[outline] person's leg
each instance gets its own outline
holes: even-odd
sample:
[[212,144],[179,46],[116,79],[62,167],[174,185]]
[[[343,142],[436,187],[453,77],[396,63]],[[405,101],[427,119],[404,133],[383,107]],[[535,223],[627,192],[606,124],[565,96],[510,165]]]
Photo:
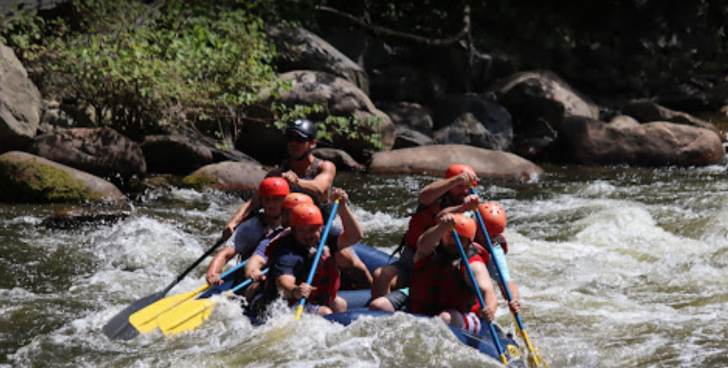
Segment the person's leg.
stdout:
[[372,298],[373,300],[383,296],[389,294],[396,284],[398,280],[399,270],[393,265],[386,265],[375,270],[374,277],[374,281],[372,287]]
[[353,283],[350,288],[353,289],[360,289],[371,288],[373,283],[373,278],[366,266],[356,255],[352,249],[348,248],[340,251],[335,254],[335,258],[342,274],[342,279],[346,279]]
[[375,311],[382,311],[393,312],[404,309],[408,307],[409,299],[407,294],[401,290],[396,290],[382,297],[372,300],[369,306],[369,309]]
[[326,306],[320,306],[317,313],[320,316],[324,316],[328,315],[333,314],[333,310]]
[[334,313],[341,313],[346,311],[348,306],[346,300],[339,296],[338,295],[335,299],[330,302],[329,302],[328,306],[332,311]]
[[461,328],[475,334],[479,333],[481,328],[481,324],[480,320],[475,313],[468,313],[464,315],[458,311],[452,310],[446,310],[440,314],[440,318],[441,318],[446,322],[455,327]]
[[383,296],[375,299],[370,302],[369,307],[368,305],[369,310],[376,311],[394,312],[395,311],[394,307],[387,297]]

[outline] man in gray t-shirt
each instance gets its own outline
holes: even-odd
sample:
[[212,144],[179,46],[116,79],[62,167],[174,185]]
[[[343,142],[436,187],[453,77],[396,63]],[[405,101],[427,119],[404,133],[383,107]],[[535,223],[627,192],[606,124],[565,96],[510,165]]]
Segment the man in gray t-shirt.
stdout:
[[[225,265],[237,254],[241,255],[243,259],[247,259],[255,250],[261,240],[274,236],[281,228],[281,210],[285,196],[291,192],[287,180],[277,177],[265,178],[261,183],[258,191],[263,207],[263,212],[250,217],[236,228],[234,234],[219,253],[213,259],[208,268],[206,279],[210,285],[218,285],[224,283],[220,278],[220,273]],[[252,276],[245,274],[246,279]]]

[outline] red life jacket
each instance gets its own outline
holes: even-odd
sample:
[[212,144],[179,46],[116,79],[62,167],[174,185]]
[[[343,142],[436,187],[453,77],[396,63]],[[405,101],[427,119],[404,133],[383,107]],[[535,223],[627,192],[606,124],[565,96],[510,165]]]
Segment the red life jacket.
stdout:
[[[313,291],[307,301],[309,303],[319,305],[324,305],[336,298],[340,285],[340,272],[336,264],[334,256],[328,251],[324,250],[315,273],[311,286],[318,288]],[[271,241],[266,249],[266,256],[270,257],[274,252],[277,247],[305,247],[296,241],[292,232],[287,231]],[[305,283],[312,267],[315,253],[310,253],[305,259],[305,265],[296,277],[295,284]],[[327,240],[327,244],[335,238],[330,236]],[[288,302],[295,303],[298,301],[290,298]],[[275,283],[274,279],[269,281]],[[272,260],[269,257],[269,264]]]
[[431,205],[426,207],[421,206],[411,218],[408,225],[408,229],[403,238],[403,242],[415,251],[417,248],[417,241],[422,234],[428,229],[437,224],[437,216],[442,209],[445,208],[445,200],[446,194],[438,199]]
[[[415,263],[414,270],[412,274],[409,294],[412,312],[430,316],[435,316],[447,309],[454,309],[464,314],[468,312],[474,302],[475,296],[474,290],[466,284],[465,279],[469,277],[465,266],[462,262],[453,263],[453,259],[434,252],[432,255]],[[469,253],[469,263],[486,262],[472,247]]]

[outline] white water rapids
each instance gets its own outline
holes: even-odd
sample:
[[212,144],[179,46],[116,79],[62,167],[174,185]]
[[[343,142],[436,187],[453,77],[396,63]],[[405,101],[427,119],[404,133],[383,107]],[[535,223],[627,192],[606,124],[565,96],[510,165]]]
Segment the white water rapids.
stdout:
[[[508,214],[509,269],[522,294],[523,321],[535,346],[551,367],[728,367],[728,184],[725,166],[686,170],[610,169],[546,167],[547,175],[539,184],[480,183],[481,196],[500,202]],[[442,323],[399,314],[389,318],[364,319],[347,328],[310,315],[293,322],[293,312],[279,307],[271,323],[255,328],[241,315],[238,303],[221,300],[208,321],[193,332],[167,339],[159,331],[128,341],[109,341],[101,330],[108,320],[135,300],[162,289],[216,242],[224,224],[242,202],[234,196],[177,189],[167,192],[152,193],[135,202],[131,216],[115,224],[72,230],[53,230],[39,226],[42,220],[64,206],[0,205],[0,367],[498,367],[500,363],[459,343]],[[355,213],[364,227],[366,244],[390,251],[398,242],[415,207],[416,192],[435,178],[339,174],[335,184],[349,191]],[[208,260],[172,290],[170,296],[202,286]],[[497,322],[511,332],[515,328],[501,297]]]

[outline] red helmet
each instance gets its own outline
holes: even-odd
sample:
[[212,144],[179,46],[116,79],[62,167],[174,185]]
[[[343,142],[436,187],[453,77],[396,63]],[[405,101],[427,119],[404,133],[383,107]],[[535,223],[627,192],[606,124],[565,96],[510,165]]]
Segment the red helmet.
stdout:
[[458,175],[464,172],[469,172],[475,174],[475,172],[470,166],[462,164],[456,164],[449,166],[447,170],[445,175],[445,179],[449,179],[450,178]]
[[295,206],[292,210],[290,222],[291,222],[291,226],[318,225],[323,225],[323,218],[321,212],[317,206],[309,204],[302,204]]
[[263,180],[259,187],[259,194],[261,197],[270,196],[285,196],[290,193],[290,189],[288,184],[286,180],[282,178],[278,177],[271,177]]
[[506,214],[503,208],[497,202],[483,202],[478,208],[479,211],[486,229],[490,235],[496,235],[500,234],[504,231],[506,224]]
[[313,199],[309,196],[303,193],[295,192],[296,193],[291,193],[287,195],[284,199],[283,208],[289,210],[300,204],[309,204],[314,205]]
[[456,214],[454,215],[456,222],[454,229],[459,236],[463,236],[473,241],[475,237],[476,231],[476,224],[474,220],[469,217],[462,214]]

